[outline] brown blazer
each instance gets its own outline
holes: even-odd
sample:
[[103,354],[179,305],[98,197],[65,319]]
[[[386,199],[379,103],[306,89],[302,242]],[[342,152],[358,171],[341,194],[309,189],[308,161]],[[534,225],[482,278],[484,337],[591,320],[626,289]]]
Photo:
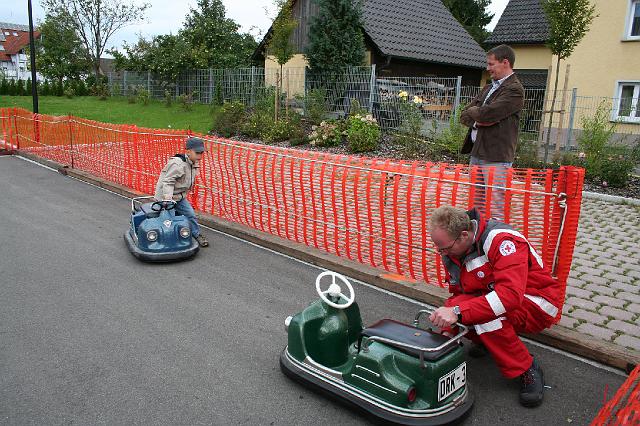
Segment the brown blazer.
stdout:
[[[461,123],[470,128],[465,139],[461,152],[465,154],[469,153],[473,156],[489,162],[514,162],[516,146],[518,140],[520,112],[524,104],[524,88],[514,73],[503,82],[501,86],[494,92],[483,106],[483,101],[491,88],[490,84],[484,87],[480,94],[462,111],[460,119]],[[477,137],[475,143],[471,140],[471,130],[475,121],[479,123]]]

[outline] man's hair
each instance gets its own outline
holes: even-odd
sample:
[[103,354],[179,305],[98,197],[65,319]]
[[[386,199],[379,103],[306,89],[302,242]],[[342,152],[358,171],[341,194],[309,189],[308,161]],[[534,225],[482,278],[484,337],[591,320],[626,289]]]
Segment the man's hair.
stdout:
[[465,210],[463,209],[450,206],[443,206],[433,210],[430,220],[430,225],[431,229],[438,228],[448,231],[446,232],[452,237],[458,236],[464,230],[471,231],[471,221]]
[[491,49],[487,52],[487,56],[492,55],[499,61],[503,61],[503,60],[507,59],[512,69],[515,63],[515,52],[509,45],[502,44]]

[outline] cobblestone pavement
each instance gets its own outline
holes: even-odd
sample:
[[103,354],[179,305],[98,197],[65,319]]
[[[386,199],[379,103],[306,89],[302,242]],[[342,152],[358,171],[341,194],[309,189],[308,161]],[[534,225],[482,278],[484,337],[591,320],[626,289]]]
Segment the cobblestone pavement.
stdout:
[[561,325],[632,350],[640,351],[640,206],[635,206],[606,201],[584,198],[579,224],[578,237],[566,293],[566,298]]

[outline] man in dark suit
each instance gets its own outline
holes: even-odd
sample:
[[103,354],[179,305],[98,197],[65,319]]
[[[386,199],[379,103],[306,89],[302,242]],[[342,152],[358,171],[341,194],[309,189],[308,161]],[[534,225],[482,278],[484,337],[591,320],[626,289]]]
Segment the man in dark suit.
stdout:
[[[504,189],[508,172],[514,160],[519,131],[519,120],[524,101],[524,88],[514,73],[515,52],[509,46],[501,45],[487,51],[487,69],[492,79],[491,84],[486,85],[478,96],[461,112],[460,122],[469,128],[461,153],[471,153],[470,166],[478,166],[478,175],[475,201],[477,206],[490,217],[504,221]],[[491,186],[491,203],[489,212],[486,205],[486,187]]]

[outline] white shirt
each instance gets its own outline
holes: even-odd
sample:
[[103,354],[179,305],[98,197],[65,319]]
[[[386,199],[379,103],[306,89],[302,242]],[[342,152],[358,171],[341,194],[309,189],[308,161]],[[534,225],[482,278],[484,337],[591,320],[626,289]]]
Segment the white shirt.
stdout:
[[[499,80],[492,80],[491,84],[492,86],[489,91],[485,97],[482,105],[484,106],[489,98],[502,84],[505,80],[514,74],[513,71],[512,73],[505,77]],[[477,134],[478,130],[475,122],[472,130],[471,135],[472,142],[476,142]]]

